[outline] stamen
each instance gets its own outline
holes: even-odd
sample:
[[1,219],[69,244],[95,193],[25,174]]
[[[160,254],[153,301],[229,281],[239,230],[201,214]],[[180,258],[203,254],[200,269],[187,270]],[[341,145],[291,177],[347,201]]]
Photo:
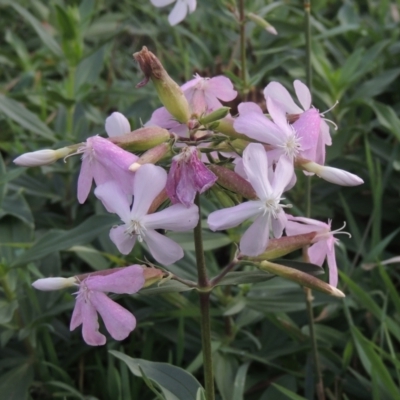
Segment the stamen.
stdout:
[[332,110],[334,108],[339,104],[339,102],[337,99],[336,101],[333,106],[332,106],[327,110],[319,114],[322,116],[325,116],[325,114]]
[[325,118],[321,118],[325,121],[331,123],[334,127],[335,130],[339,129],[338,128],[337,124],[331,120]]
[[67,158],[77,155],[82,154],[86,151],[87,147],[87,145],[85,144],[82,146],[78,147],[77,151],[73,153],[69,154],[63,158],[64,163],[66,163]]
[[333,235],[343,234],[348,235],[349,239],[350,238],[352,237],[350,233],[349,232],[345,232],[341,231],[346,227],[346,222],[343,222],[343,226],[340,228],[334,231],[329,232]]
[[143,242],[143,239],[145,235],[146,228],[144,226],[143,227],[139,221],[134,221],[132,220],[125,231],[125,232],[128,236],[132,237],[137,234],[137,238],[140,243]]

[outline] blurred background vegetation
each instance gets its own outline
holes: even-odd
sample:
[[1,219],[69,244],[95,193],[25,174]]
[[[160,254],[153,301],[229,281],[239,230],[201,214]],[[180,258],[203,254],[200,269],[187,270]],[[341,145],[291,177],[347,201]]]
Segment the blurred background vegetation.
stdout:
[[[29,286],[33,280],[43,276],[65,276],[132,263],[142,255],[140,248],[123,259],[108,238],[108,227],[115,221],[92,196],[84,205],[77,205],[76,182],[80,163],[78,157],[41,168],[16,168],[11,161],[21,153],[80,142],[89,136],[104,133],[104,119],[116,109],[128,117],[133,130],[146,122],[159,102],[151,85],[135,90],[142,76],[130,55],[145,45],[156,54],[174,79],[182,84],[196,72],[205,77],[223,73],[232,79],[243,95],[231,107],[246,99],[263,103],[262,89],[273,79],[282,82],[291,92],[293,79],[305,80],[304,8],[301,0],[246,2],[246,10],[266,18],[280,33],[274,37],[252,22],[246,23],[248,74],[248,85],[244,88],[240,79],[239,26],[229,7],[233,1],[198,0],[197,10],[176,27],[167,25],[168,10],[155,8],[146,0],[48,0],[0,1],[0,247],[0,397],[6,400],[69,398],[122,400],[155,398],[142,379],[132,376],[125,364],[108,353],[113,349],[141,359],[168,362],[186,369],[202,381],[197,295],[184,293],[140,294],[120,301],[137,316],[138,328],[121,344],[110,339],[103,348],[85,346],[79,330],[69,333],[69,320],[75,299],[67,292],[38,293]],[[339,300],[317,294],[313,303],[326,399],[399,399],[400,371],[399,351],[400,333],[399,259],[383,262],[399,255],[400,189],[400,162],[398,154],[400,134],[400,47],[400,4],[394,0],[312,1],[313,104],[323,112],[339,100],[339,105],[326,115],[339,125],[327,154],[327,165],[346,169],[362,177],[366,184],[352,188],[341,188],[316,178],[312,180],[312,217],[326,220],[332,217],[334,229],[346,221],[352,239],[343,236],[336,252],[341,275],[339,288],[346,293],[346,299]],[[219,399],[227,400],[315,399],[315,386],[304,292],[298,285],[277,278],[266,282],[215,291],[212,300],[214,360]],[[186,278],[195,276],[194,258],[188,238],[180,237],[188,255],[170,269]],[[298,212],[304,214],[305,178],[298,173],[299,183],[288,195]],[[206,248],[211,250],[228,245],[232,239],[221,234],[216,241],[206,232]],[[216,272],[225,261],[209,252],[207,256],[210,270]],[[216,208],[207,197],[204,201],[205,212]]]

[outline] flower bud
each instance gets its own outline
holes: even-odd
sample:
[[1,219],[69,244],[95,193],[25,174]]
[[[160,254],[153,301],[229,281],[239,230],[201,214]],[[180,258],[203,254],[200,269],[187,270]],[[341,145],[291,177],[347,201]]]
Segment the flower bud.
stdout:
[[130,171],[135,172],[139,169],[141,165],[145,164],[150,163],[154,164],[161,160],[169,151],[171,147],[169,143],[162,143],[154,147],[142,154],[135,163],[132,164],[129,168]]
[[162,103],[172,116],[176,118],[181,123],[186,123],[189,121],[191,114],[189,104],[180,87],[168,74],[157,57],[144,46],[143,46],[142,50],[133,54],[134,59],[138,62],[141,69],[145,75],[145,79],[135,87],[142,87],[151,79],[154,85],[158,95]]
[[229,114],[230,108],[228,107],[221,107],[212,112],[211,113],[200,118],[200,122],[202,125],[206,125],[224,118]]
[[127,150],[132,151],[144,151],[152,148],[160,144],[165,142],[170,139],[170,133],[165,129],[155,126],[150,126],[141,128],[126,134],[109,138],[108,140],[117,145]]
[[76,277],[65,278],[59,277],[51,277],[49,278],[43,278],[39,279],[32,283],[32,286],[36,289],[43,291],[52,291],[62,289],[76,285],[78,282],[76,278]]
[[251,140],[246,135],[239,133],[233,128],[234,120],[232,117],[226,117],[218,121],[218,125],[215,130],[221,133],[234,139],[238,139]]
[[247,12],[247,17],[252,21],[256,23],[256,24],[270,33],[270,34],[277,35],[278,33],[274,27],[264,19],[261,17],[253,13],[249,12],[248,14]]
[[53,163],[59,159],[65,157],[75,150],[69,147],[65,147],[56,150],[46,149],[25,153],[15,159],[14,163],[20,166],[30,167],[48,165]]
[[358,176],[341,169],[325,166],[320,165],[314,162],[307,160],[298,158],[296,161],[296,165],[308,172],[314,173],[321,178],[327,181],[338,185],[345,186],[356,186],[364,183],[364,181]]
[[162,270],[155,268],[146,268],[148,267],[144,268],[143,273],[145,279],[145,283],[143,287],[147,287],[163,279],[164,273]]
[[211,164],[208,168],[218,177],[218,184],[227,189],[244,197],[248,199],[256,199],[257,195],[254,190],[250,183],[243,178],[235,172],[229,169],[215,164]]
[[114,112],[106,119],[105,124],[105,129],[109,137],[113,137],[125,134],[131,132],[131,130],[129,122],[126,117],[122,114],[118,112]]
[[303,286],[337,297],[345,297],[344,293],[340,291],[340,290],[309,274],[295,269],[278,264],[273,263],[268,261],[262,261],[259,265],[260,269],[274,274],[293,281],[298,283]]

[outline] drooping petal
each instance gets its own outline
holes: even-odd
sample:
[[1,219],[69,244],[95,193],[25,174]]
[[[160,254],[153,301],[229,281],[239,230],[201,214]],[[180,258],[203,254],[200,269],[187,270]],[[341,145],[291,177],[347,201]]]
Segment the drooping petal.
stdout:
[[114,112],[108,117],[107,118],[105,122],[105,129],[109,137],[119,136],[130,132],[131,130],[129,122],[126,117],[122,114],[118,112]]
[[127,225],[114,226],[116,227],[111,228],[109,235],[112,241],[116,246],[121,253],[125,255],[129,254],[132,250],[135,244],[136,240],[136,235],[131,236],[126,233]]
[[281,84],[273,81],[274,82],[270,82],[264,90],[264,94],[266,101],[268,97],[269,97],[279,104],[279,106],[283,108],[287,113],[294,114],[301,114],[303,111],[293,100],[291,96],[285,87]]
[[212,78],[208,81],[207,88],[207,94],[210,94],[219,99],[227,102],[232,100],[236,98],[238,92],[234,88],[232,83],[230,79],[224,76],[217,76]]
[[155,260],[162,264],[167,266],[175,262],[183,257],[184,255],[183,249],[175,242],[171,239],[153,230],[147,229],[145,237],[144,235],[144,240],[149,248],[150,253],[151,253]]
[[268,177],[268,160],[266,152],[263,146],[257,143],[250,143],[243,152],[243,164],[247,179],[251,184],[261,200],[267,199],[272,193],[272,189]]
[[82,308],[84,301],[83,297],[78,294],[75,304],[70,323],[70,331],[74,330],[77,327],[81,325],[83,321],[82,318]]
[[107,342],[105,336],[98,331],[99,328],[97,312],[91,302],[92,301],[87,300],[82,302],[82,335],[85,342],[90,345],[95,346],[103,345]]
[[121,219],[123,221],[126,223],[130,220],[130,204],[128,198],[125,193],[122,192],[119,185],[112,181],[111,181],[98,186],[97,187],[94,192],[97,198],[101,201],[108,212],[117,214]]
[[303,83],[299,80],[295,80],[293,84],[295,89],[296,94],[299,101],[305,111],[309,110],[311,106],[312,100],[310,91],[308,87]]
[[176,0],[150,0],[153,5],[157,7],[163,7],[168,5],[174,2]]
[[77,193],[78,200],[80,204],[83,204],[86,200],[90,192],[92,184],[93,176],[91,167],[90,162],[90,158],[84,155],[82,161],[80,173],[78,178]]
[[176,186],[176,195],[180,203],[184,204],[187,208],[193,205],[196,193],[196,190],[194,178],[194,171],[189,167],[187,163],[182,162],[180,166],[180,176]]
[[293,162],[286,157],[282,156],[279,160],[276,166],[273,180],[272,185],[272,190],[275,195],[280,197],[284,190],[292,179],[294,173],[294,169]]
[[276,218],[271,218],[271,221],[272,233],[275,238],[280,238],[282,235],[286,225],[287,221],[286,215],[282,210],[278,213]]
[[168,17],[168,20],[171,26],[177,25],[179,23],[186,17],[188,10],[187,4],[186,4],[185,0],[177,0],[175,5],[170,13]]
[[97,311],[101,316],[104,322],[106,329],[115,340],[122,340],[129,336],[129,334],[136,328],[136,320],[133,314],[109,298],[102,292],[93,291],[91,294],[91,302]]
[[249,202],[242,203],[236,206],[216,211],[209,214],[207,222],[209,227],[212,231],[228,229],[236,226],[248,219],[262,213],[263,203],[260,201],[247,201]]
[[[288,219],[288,220],[293,221],[299,222],[303,224],[307,224],[304,226],[310,226],[312,227],[312,231],[316,231],[319,232],[324,231],[329,232],[331,227],[327,224],[321,221],[309,218],[303,217],[297,217],[289,215],[287,215]],[[306,233],[311,232],[311,231],[305,231],[301,233]]]
[[328,251],[328,247],[326,241],[322,240],[317,242],[310,247],[309,246],[308,252],[309,258],[311,263],[321,266],[322,266],[326,257]]
[[336,262],[335,251],[334,245],[335,239],[332,235],[327,241],[327,245],[328,249],[327,254],[327,261],[329,269],[329,284],[335,287],[337,287],[338,279],[338,270]]
[[242,237],[240,241],[240,250],[242,254],[249,256],[256,256],[264,252],[267,246],[269,241],[270,221],[270,215],[268,212],[267,214],[259,216],[253,223],[246,231]]
[[140,167],[135,176],[134,187],[133,194],[134,192],[134,201],[131,213],[132,218],[136,218],[145,215],[155,198],[165,187],[167,179],[167,173],[163,168],[150,164],[145,164]]
[[176,204],[163,210],[152,214],[149,214],[143,217],[142,222],[146,229],[163,229],[175,231],[187,231],[193,229],[197,225],[199,217],[198,209],[196,205],[189,206],[189,208],[181,204]]
[[96,291],[117,293],[122,294],[122,293],[131,294],[138,292],[143,286],[145,282],[143,268],[138,265],[134,265],[121,269],[107,275],[98,275],[90,276],[84,280],[88,289]]

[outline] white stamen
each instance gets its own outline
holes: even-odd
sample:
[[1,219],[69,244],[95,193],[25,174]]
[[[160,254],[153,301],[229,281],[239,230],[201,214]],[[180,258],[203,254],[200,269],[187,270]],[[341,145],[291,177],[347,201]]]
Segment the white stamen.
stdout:
[[139,242],[143,242],[143,239],[145,235],[146,229],[139,221],[133,220],[131,220],[125,232],[125,233],[131,237],[132,237],[137,234],[137,238]]

